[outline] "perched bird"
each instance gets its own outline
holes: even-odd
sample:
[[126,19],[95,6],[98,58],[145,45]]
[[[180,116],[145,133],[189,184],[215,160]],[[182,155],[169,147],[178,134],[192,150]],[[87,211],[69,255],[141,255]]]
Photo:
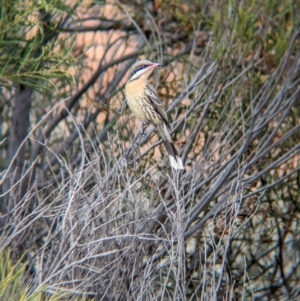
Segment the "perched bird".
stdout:
[[166,113],[158,96],[155,89],[148,81],[149,78],[155,68],[161,66],[161,64],[151,62],[147,60],[142,60],[135,63],[130,69],[130,73],[129,78],[125,86],[125,94],[128,105],[135,116],[145,124],[149,124],[150,123],[154,125],[162,139],[169,156],[171,166],[175,169],[183,169],[183,164],[173,143],[170,133],[170,125],[169,125]]

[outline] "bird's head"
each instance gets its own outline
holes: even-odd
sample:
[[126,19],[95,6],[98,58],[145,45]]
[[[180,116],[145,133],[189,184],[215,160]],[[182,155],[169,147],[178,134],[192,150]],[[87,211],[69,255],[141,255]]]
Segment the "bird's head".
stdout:
[[160,66],[161,66],[161,64],[152,62],[147,60],[143,60],[136,62],[130,69],[130,74],[128,82],[131,82],[137,80],[147,81],[147,80],[153,71],[155,69]]

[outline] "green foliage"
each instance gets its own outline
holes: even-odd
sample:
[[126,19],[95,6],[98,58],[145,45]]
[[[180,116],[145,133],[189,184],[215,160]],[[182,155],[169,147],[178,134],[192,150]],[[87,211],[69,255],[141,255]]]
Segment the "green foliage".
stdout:
[[[30,291],[28,280],[26,275],[26,271],[27,263],[23,261],[22,256],[17,263],[13,263],[11,256],[11,251],[7,250],[2,250],[0,253],[0,299],[3,300],[26,301],[53,301],[66,300],[68,294],[64,293],[56,293],[46,296],[45,292],[46,288],[34,291]],[[85,300],[83,299],[77,298],[74,300]]]
[[22,300],[27,293],[22,286],[22,275],[24,272],[27,264],[21,264],[21,258],[14,266],[10,257],[10,251],[2,251],[0,258],[0,296],[2,300],[8,300],[12,298],[15,300]]
[[215,43],[212,48],[216,59],[219,62],[223,61],[226,53],[228,58],[236,60],[249,56],[249,59],[256,55],[262,56],[270,54],[272,56],[273,64],[277,66],[283,54],[286,50],[292,33],[294,18],[292,13],[293,9],[291,0],[279,4],[278,1],[245,1],[241,3],[237,3],[234,1],[219,1],[219,7],[211,7],[210,14],[205,16],[207,23],[212,31]]
[[72,55],[72,51],[74,43],[73,38],[68,37],[68,41],[60,35],[60,22],[63,18],[63,14],[67,13],[71,17],[75,16],[72,9],[59,0],[53,1],[41,1],[3,0],[0,9],[0,79],[3,86],[11,86],[14,81],[37,90],[42,91],[46,88],[44,83],[56,78],[65,78],[70,82],[74,78],[68,70],[69,67],[75,67],[75,62]]
[[18,260],[18,262],[14,264],[11,257],[11,252],[2,250],[0,254],[0,294],[1,300],[18,300],[35,301],[42,300],[42,292],[40,291],[33,294],[29,294],[29,288],[24,285],[24,279],[26,268],[27,263],[22,263],[22,258]]

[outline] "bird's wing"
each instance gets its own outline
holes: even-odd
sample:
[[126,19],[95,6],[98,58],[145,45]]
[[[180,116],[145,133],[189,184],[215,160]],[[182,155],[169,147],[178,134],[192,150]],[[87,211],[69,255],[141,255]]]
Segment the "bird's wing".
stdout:
[[147,83],[146,87],[146,91],[147,95],[151,97],[153,103],[154,103],[158,106],[162,106],[162,103],[159,98],[154,87],[151,84]]
[[158,96],[154,88],[151,84],[148,83],[146,89],[146,91],[147,97],[149,101],[154,108],[157,113],[159,114],[169,130],[170,130],[170,126],[169,124],[167,115],[164,109],[163,105]]

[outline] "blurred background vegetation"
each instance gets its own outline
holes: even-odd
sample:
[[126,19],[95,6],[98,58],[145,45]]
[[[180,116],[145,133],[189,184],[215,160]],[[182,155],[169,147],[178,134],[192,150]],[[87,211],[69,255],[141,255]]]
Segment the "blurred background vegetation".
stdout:
[[[1,174],[0,199],[0,300],[298,300],[300,295],[300,170],[300,1],[239,1],[220,0],[174,1],[125,1],[1,0],[0,5],[0,170]],[[180,173],[172,172],[160,141],[151,127],[146,136],[139,134],[139,125],[127,108],[123,91],[128,69],[138,59],[144,58],[161,63],[164,67],[152,77],[172,122],[172,133],[186,168]]]

